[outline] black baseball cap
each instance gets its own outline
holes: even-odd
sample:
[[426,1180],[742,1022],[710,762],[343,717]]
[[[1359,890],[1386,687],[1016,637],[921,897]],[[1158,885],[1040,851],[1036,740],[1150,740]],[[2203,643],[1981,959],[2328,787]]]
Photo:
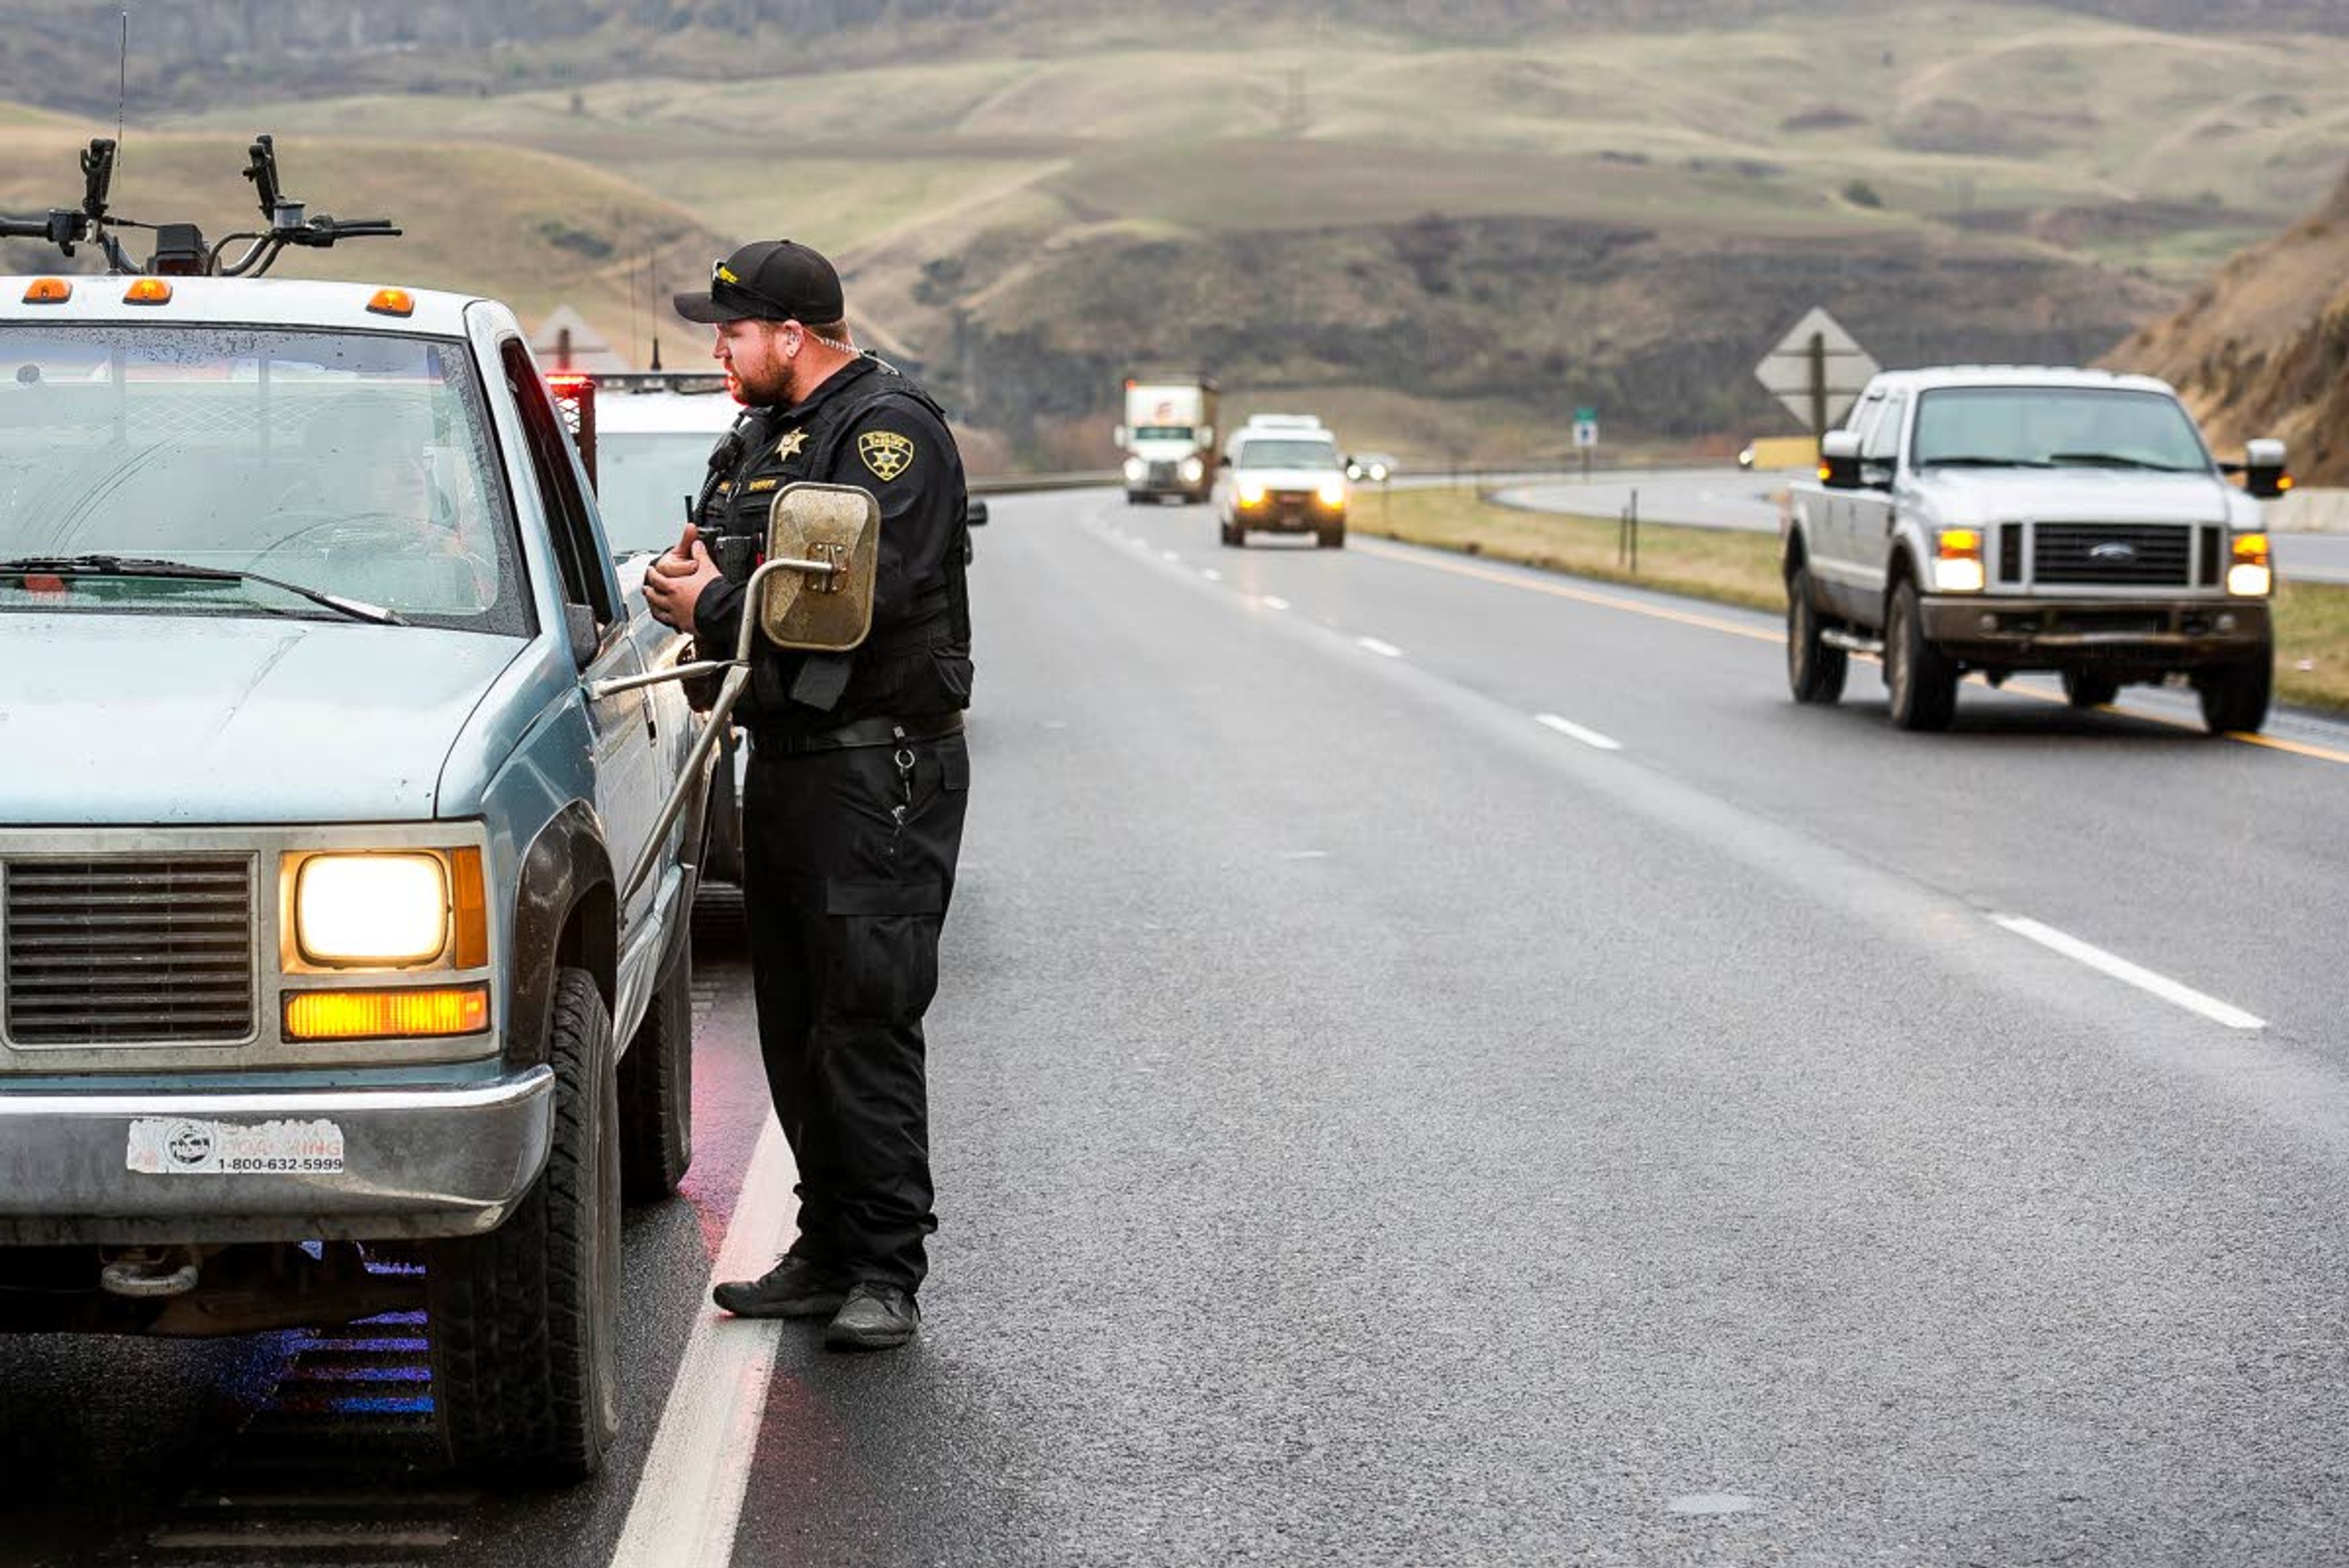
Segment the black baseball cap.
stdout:
[[688,320],[712,325],[737,320],[795,320],[811,324],[828,324],[844,318],[844,301],[838,274],[829,260],[812,248],[787,240],[754,242],[713,265],[709,290],[674,296],[675,309]]

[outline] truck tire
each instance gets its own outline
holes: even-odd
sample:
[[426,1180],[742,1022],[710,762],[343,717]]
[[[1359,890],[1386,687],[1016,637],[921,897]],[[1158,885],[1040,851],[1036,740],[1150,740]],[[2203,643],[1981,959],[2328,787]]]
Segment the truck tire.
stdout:
[[1925,640],[1915,585],[1904,577],[1894,589],[1888,614],[1885,639],[1884,666],[1892,721],[1903,730],[1932,732],[1948,729],[1953,716],[1958,675],[1950,660]]
[[2207,670],[2197,679],[2198,694],[2206,726],[2211,734],[2255,733],[2262,727],[2271,701],[2273,654],[2271,647],[2258,654]]
[[1224,524],[1219,525],[1220,541],[1225,546],[1237,548],[1245,547],[1245,531],[1235,524]]
[[595,1472],[613,1444],[618,1429],[619,1134],[607,1009],[590,974],[565,967],[557,975],[548,1049],[556,1081],[553,1143],[541,1177],[502,1227],[488,1234],[432,1243],[427,1251],[427,1301],[435,1407],[450,1462],[472,1474],[532,1484],[574,1481]]
[[2120,684],[2117,680],[2100,672],[2066,670],[2062,675],[2063,687],[2068,702],[2075,709],[2087,710],[2106,706],[2116,698]]
[[652,998],[617,1071],[623,1198],[632,1203],[657,1201],[675,1194],[692,1160],[692,940],[689,923],[677,955]]
[[1811,585],[1806,566],[1797,566],[1787,579],[1787,626],[1786,639],[1789,685],[1795,702],[1830,706],[1839,700],[1847,678],[1848,658],[1847,650],[1825,644],[1816,607],[1811,599]]
[[1334,527],[1317,530],[1317,548],[1338,549],[1343,548],[1346,541],[1346,529],[1341,524]]

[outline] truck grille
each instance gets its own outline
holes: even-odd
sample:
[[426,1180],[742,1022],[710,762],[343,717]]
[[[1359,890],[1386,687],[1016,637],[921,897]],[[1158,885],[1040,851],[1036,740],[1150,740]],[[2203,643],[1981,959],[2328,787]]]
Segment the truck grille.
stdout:
[[5,971],[0,971],[8,1037],[19,1045],[61,1046],[162,1043],[237,1043],[252,1034],[254,1012],[252,864],[244,857],[26,858],[0,866],[5,903]]
[[1177,482],[1177,463],[1171,462],[1152,462],[1148,469],[1148,482],[1153,487],[1172,487]]
[[2180,524],[2040,523],[2033,529],[2033,579],[2039,585],[2185,587],[2190,586],[2193,559],[2193,529]]

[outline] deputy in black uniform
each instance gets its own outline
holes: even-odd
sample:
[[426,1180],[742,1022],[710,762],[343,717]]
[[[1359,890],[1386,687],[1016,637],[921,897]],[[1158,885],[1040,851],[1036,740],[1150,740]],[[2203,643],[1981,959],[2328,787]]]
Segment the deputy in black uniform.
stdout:
[[965,481],[958,452],[939,407],[907,378],[852,345],[837,272],[817,252],[784,240],[746,245],[714,269],[709,291],[676,296],[680,315],[717,327],[715,352],[745,413],[718,450],[693,527],[646,578],[653,611],[718,657],[731,657],[745,610],[743,589],[777,489],[802,480],[853,485],[876,496],[882,515],[871,634],[844,656],[761,649],[735,717],[751,734],[744,806],[746,902],[762,1052],[776,1111],[799,1166],[800,1237],[768,1275],[717,1287],[717,1303],[741,1316],[830,1317],[826,1344],[841,1349],[901,1345],[916,1333],[926,1238],[936,1227],[928,1153],[923,1016],[936,989],[938,939],[954,883],[969,782],[962,722],[971,688]]

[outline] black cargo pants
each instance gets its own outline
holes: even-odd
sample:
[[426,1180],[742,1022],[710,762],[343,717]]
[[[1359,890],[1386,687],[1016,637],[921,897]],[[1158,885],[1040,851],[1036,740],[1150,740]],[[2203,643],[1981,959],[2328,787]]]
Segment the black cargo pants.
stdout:
[[916,1290],[926,1272],[925,1238],[936,1229],[928,1154],[924,1014],[937,988],[937,946],[954,881],[969,784],[968,741],[958,732],[930,740],[792,753],[752,742],[744,805],[744,892],[762,1054],[776,1111],[797,1163],[800,1235],[792,1251],[856,1279]]

